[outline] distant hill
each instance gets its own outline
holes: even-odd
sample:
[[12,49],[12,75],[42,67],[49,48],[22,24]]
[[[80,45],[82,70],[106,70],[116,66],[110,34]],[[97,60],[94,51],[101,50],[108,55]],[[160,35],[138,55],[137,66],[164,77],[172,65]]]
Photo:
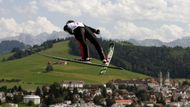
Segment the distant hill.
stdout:
[[16,40],[21,42],[25,44],[32,45],[38,44],[38,45],[48,40],[58,39],[58,38],[62,39],[63,38],[70,37],[70,35],[67,35],[63,32],[57,32],[55,31],[50,34],[46,33],[42,33],[36,36],[30,35],[31,34],[22,33],[17,36],[13,37],[9,37],[1,39],[0,40],[0,41],[9,40]]
[[179,46],[180,47],[187,48],[185,47],[190,47],[190,37],[184,37],[180,39],[179,39],[169,42],[163,42],[157,39],[150,39],[140,40],[130,39],[127,41],[135,45],[140,46],[153,46],[160,47],[164,45],[164,46],[173,47]]
[[140,46],[155,46],[159,47],[164,45],[164,42],[161,41],[156,39],[150,39],[140,40],[130,39],[127,41],[135,45]]
[[13,48],[25,49],[27,47],[24,43],[14,40],[9,40],[11,41],[7,40],[6,40],[1,42],[0,43],[0,55],[1,55],[11,52]]
[[172,41],[173,42],[166,43],[166,46],[174,47],[177,46],[186,47],[190,47],[190,37],[183,37],[183,38]]

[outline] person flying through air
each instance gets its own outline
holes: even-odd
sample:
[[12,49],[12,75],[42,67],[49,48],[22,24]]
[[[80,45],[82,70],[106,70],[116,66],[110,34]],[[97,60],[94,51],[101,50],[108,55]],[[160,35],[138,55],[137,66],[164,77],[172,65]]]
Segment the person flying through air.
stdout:
[[107,63],[107,60],[104,52],[102,47],[100,45],[96,39],[96,35],[94,34],[100,34],[100,30],[99,29],[95,29],[82,23],[83,22],[78,22],[71,20],[70,20],[66,22],[66,24],[63,29],[65,29],[63,30],[69,33],[69,34],[74,35],[75,39],[78,40],[79,44],[80,44],[81,56],[81,61],[85,61],[90,62],[88,46],[86,40],[87,42],[87,39],[94,45],[103,63]]

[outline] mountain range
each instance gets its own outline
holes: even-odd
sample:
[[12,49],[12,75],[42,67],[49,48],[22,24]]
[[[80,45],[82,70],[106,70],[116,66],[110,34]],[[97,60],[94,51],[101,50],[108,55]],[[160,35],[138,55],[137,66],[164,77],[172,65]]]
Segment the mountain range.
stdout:
[[184,37],[180,39],[179,39],[169,42],[163,42],[157,39],[148,39],[142,40],[130,39],[127,41],[135,45],[140,46],[154,46],[159,47],[163,46],[172,47],[177,47],[175,46],[184,47],[182,48],[190,47],[190,37]]
[[40,34],[36,36],[34,36],[30,34],[22,33],[17,36],[13,37],[9,37],[0,39],[0,42],[7,40],[16,40],[28,45],[38,45],[48,40],[56,39],[61,38],[65,38],[70,36],[68,35],[63,32],[57,32],[55,31],[50,34],[46,33],[45,32]]
[[[48,40],[56,39],[61,38],[59,39],[63,38],[70,37],[70,35],[65,33],[66,32],[59,31],[61,32],[57,32],[55,31],[50,34],[46,33],[45,32],[40,34],[36,36],[34,36],[30,34],[22,33],[17,36],[13,37],[9,37],[1,39],[0,38],[0,42],[4,41],[5,40],[16,40],[28,45],[36,45],[36,44],[38,45]],[[158,39],[148,39],[142,40],[132,39],[126,40],[129,42],[135,45],[140,46],[151,46],[162,47],[160,46],[174,47],[179,46],[184,48],[189,47],[190,47],[190,37],[184,37],[180,39],[179,39],[169,42],[165,42],[161,41]]]

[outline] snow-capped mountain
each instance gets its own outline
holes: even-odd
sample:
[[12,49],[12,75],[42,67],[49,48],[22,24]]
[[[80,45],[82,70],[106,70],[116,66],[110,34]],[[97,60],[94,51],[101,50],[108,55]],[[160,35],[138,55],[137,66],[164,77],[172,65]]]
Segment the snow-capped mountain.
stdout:
[[61,38],[59,39],[64,38],[71,36],[63,32],[54,32],[56,31],[52,32],[51,34],[46,33],[42,33],[36,36],[34,36],[30,34],[22,33],[17,36],[13,37],[9,37],[1,39],[0,38],[0,42],[6,40],[16,40],[21,42],[25,44],[31,45],[40,44],[44,42],[45,41],[55,39]]

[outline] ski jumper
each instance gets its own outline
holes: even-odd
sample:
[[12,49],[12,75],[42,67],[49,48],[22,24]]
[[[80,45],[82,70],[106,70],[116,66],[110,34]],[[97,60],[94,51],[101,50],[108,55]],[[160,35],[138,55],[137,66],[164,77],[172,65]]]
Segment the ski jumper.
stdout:
[[71,23],[67,23],[64,27],[64,30],[70,33],[70,34],[74,34],[74,35],[76,39],[77,40],[78,40],[80,44],[80,48],[81,52],[82,60],[88,60],[89,56],[89,52],[87,42],[86,43],[87,39],[95,46],[95,47],[99,55],[101,60],[102,60],[106,59],[104,52],[102,48],[99,44],[97,40],[96,39],[96,35],[93,33],[98,33],[98,30],[95,29],[85,25],[83,23],[79,22],[69,22]]

